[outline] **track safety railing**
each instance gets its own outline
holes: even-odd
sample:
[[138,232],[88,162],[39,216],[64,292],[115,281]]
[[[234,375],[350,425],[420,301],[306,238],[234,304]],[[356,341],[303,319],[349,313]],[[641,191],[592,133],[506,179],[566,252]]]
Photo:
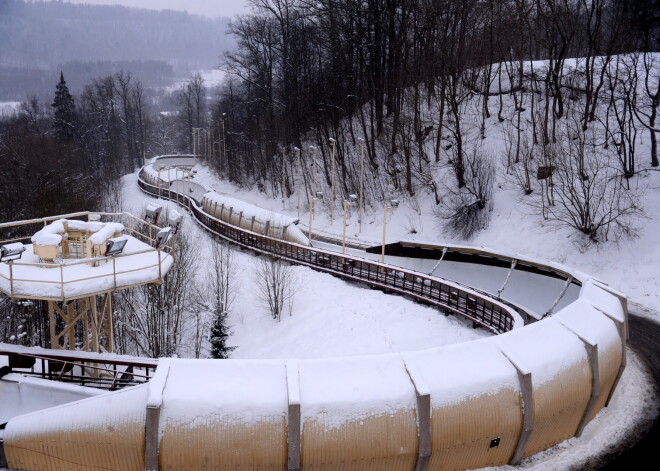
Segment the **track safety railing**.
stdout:
[[254,251],[267,254],[343,278],[364,283],[382,290],[409,296],[421,302],[439,307],[447,313],[457,314],[496,334],[513,330],[518,313],[512,308],[503,303],[493,300],[463,286],[402,268],[353,256],[287,242],[243,229],[229,224],[206,213],[194,199],[165,188],[150,184],[143,179],[141,170],[138,176],[138,186],[147,194],[175,202],[188,209],[196,220],[209,231],[224,239]]

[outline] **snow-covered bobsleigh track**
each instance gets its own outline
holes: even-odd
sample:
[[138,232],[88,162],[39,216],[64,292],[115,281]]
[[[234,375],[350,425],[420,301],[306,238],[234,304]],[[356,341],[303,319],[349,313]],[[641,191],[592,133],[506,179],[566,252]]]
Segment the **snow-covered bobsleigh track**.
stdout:
[[[584,427],[608,403],[626,363],[627,303],[625,296],[580,273],[530,261],[550,275],[564,277],[581,287],[576,301],[537,322],[502,301],[454,283],[396,267],[283,241],[230,225],[206,213],[201,205],[191,197],[152,185],[139,176],[139,187],[146,193],[179,202],[208,230],[241,246],[386,290],[401,293],[461,315],[499,335],[476,341],[414,352],[315,360],[160,360],[154,378],[147,384],[13,418],[7,424],[4,435],[5,452],[10,468],[30,470],[99,470],[264,469],[375,470],[463,470],[513,463],[583,432]],[[484,251],[479,254],[495,258],[506,256]]]

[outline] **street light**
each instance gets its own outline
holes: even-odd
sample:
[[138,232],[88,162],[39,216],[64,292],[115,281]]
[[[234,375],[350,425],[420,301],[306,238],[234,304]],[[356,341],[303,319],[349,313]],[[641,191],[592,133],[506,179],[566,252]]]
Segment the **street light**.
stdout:
[[285,177],[286,179],[285,164],[285,150],[283,146],[282,151],[282,179],[281,183],[282,199],[282,209],[284,212],[285,208],[285,188],[286,182]]
[[323,198],[323,193],[319,191],[316,191],[314,196],[309,196],[310,213],[309,214],[308,238],[309,240],[308,245],[312,247],[312,227],[314,211],[314,205],[317,200]]
[[333,138],[329,138],[332,147],[331,170],[331,192],[330,217],[330,222],[332,226],[333,220],[333,215],[335,203],[335,185],[336,187],[335,180],[336,152],[336,140]]
[[294,182],[294,186],[297,196],[297,216],[300,217],[300,192],[298,188],[300,184],[301,177],[300,154],[300,150],[298,147],[294,147],[294,151],[296,152],[297,178],[297,182]]
[[360,147],[361,151],[360,156],[360,179],[359,202],[359,216],[358,220],[359,226],[358,231],[358,235],[361,233],[362,223],[364,212],[364,157],[365,139],[357,137],[360,143]]
[[313,150],[312,163],[313,167],[312,176],[313,180],[312,191],[315,192],[317,191],[317,166],[316,162],[317,158],[317,154],[318,150],[316,146],[309,146],[309,149]]
[[391,199],[388,206],[387,203],[384,207],[383,230],[382,244],[381,259],[381,263],[384,263],[385,259],[385,247],[386,237],[387,215],[388,212],[393,212],[399,205],[399,201],[396,199]]
[[351,193],[348,200],[344,200],[343,226],[342,245],[342,254],[346,254],[346,218],[349,205],[350,206],[357,206],[357,195]]
[[222,118],[221,122],[222,128],[222,139],[223,145],[222,160],[220,166],[221,172],[223,168],[223,164],[226,168],[227,164],[226,150],[225,131],[225,125],[226,113],[222,113]]

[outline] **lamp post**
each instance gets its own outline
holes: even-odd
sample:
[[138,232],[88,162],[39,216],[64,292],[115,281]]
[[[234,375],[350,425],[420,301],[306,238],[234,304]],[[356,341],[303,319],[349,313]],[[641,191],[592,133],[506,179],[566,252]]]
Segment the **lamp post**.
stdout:
[[383,232],[382,240],[381,263],[384,263],[385,259],[385,248],[386,236],[387,216],[388,212],[392,212],[399,206],[399,201],[395,199],[391,199],[389,203],[384,206]]
[[365,140],[362,138],[357,138],[360,143],[360,178],[359,201],[359,213],[358,224],[359,222],[358,231],[358,235],[361,233],[362,223],[364,212],[364,156]]
[[309,241],[308,243],[310,247],[312,244],[312,227],[314,212],[314,208],[315,202],[323,197],[323,193],[318,191],[314,193],[314,196],[310,195],[309,198],[310,211],[309,216],[308,237]]
[[285,168],[285,150],[286,149],[282,148],[282,158],[281,162],[282,172],[281,189],[282,193],[282,210],[285,210],[285,179],[286,175]]
[[309,149],[313,150],[312,161],[312,190],[315,194],[317,190],[317,166],[316,162],[317,156],[317,151],[318,151],[316,146],[309,146]]
[[344,204],[343,206],[344,210],[343,217],[343,225],[342,246],[342,254],[346,254],[346,223],[348,207],[357,205],[357,199],[358,201],[357,195],[351,194],[348,200],[344,200]]
[[161,199],[161,190],[162,184],[161,175],[162,165],[158,165],[158,198]]
[[336,156],[335,158],[336,152],[336,140],[333,138],[329,138],[332,147],[331,168],[331,193],[330,216],[330,222],[332,226],[333,221],[333,217],[335,202],[335,176]]
[[300,192],[298,187],[300,184],[301,177],[300,154],[300,150],[298,147],[294,147],[296,155],[297,175],[296,181],[294,186],[297,196],[297,216],[300,217]]
[[225,125],[226,113],[223,112],[222,115],[221,126],[222,124],[222,138],[223,146],[222,159],[220,167],[220,168],[222,172],[223,165],[225,166],[227,165],[226,160],[227,160],[226,155],[226,151],[225,130]]

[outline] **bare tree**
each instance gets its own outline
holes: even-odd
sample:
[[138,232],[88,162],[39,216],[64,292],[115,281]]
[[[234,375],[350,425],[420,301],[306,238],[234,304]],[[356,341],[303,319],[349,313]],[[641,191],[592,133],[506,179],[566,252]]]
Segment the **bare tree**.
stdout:
[[585,234],[594,242],[606,240],[611,236],[634,235],[634,229],[630,227],[627,217],[641,212],[637,202],[637,195],[632,191],[625,188],[621,173],[616,167],[617,156],[614,151],[605,149],[598,143],[597,132],[590,128],[584,131],[578,115],[572,119],[566,120],[565,125],[559,132],[561,138],[556,145],[544,146],[553,168],[553,204],[546,206],[539,202],[539,197],[533,200],[538,207],[543,206],[548,219],[558,224],[576,229]]
[[125,345],[127,350],[120,353],[132,353],[156,358],[171,356],[178,353],[183,344],[186,327],[186,314],[197,310],[194,301],[200,295],[196,291],[195,275],[199,264],[199,249],[180,231],[173,240],[175,251],[175,262],[160,285],[148,285],[123,291],[117,294],[119,299],[116,320],[116,335],[120,337],[125,336],[125,340],[118,343]]
[[228,358],[235,347],[226,345],[230,332],[228,322],[228,316],[237,293],[237,266],[234,251],[228,242],[220,239],[213,240],[210,247],[211,257],[211,266],[209,270],[208,287],[206,291],[213,297],[210,301],[212,317],[208,341],[211,345],[211,358]]
[[[636,117],[643,126],[649,130],[651,143],[650,149],[651,155],[651,164],[654,168],[659,166],[657,138],[656,133],[660,132],[660,127],[656,126],[657,110],[660,104],[660,71],[658,55],[645,52],[642,55],[643,84],[642,88],[644,92],[640,97],[636,87],[633,93],[633,104],[632,109]],[[639,69],[639,56],[633,56],[635,69]]]
[[212,295],[211,303],[212,311],[230,311],[237,294],[237,264],[234,251],[228,242],[220,239],[216,239],[210,244],[211,262],[211,266],[209,270],[207,292]]
[[258,291],[258,295],[263,304],[267,306],[273,318],[278,322],[281,318],[282,313],[286,307],[291,315],[293,303],[295,293],[297,289],[297,281],[292,266],[282,260],[269,258],[264,258],[259,261],[256,271],[256,276]]
[[477,231],[485,229],[489,223],[492,207],[492,198],[495,170],[491,155],[476,147],[473,151],[464,155],[465,169],[465,183],[462,187],[457,185],[448,188],[448,193],[436,211],[438,217],[446,222],[445,226],[453,235],[468,239],[472,237]]

